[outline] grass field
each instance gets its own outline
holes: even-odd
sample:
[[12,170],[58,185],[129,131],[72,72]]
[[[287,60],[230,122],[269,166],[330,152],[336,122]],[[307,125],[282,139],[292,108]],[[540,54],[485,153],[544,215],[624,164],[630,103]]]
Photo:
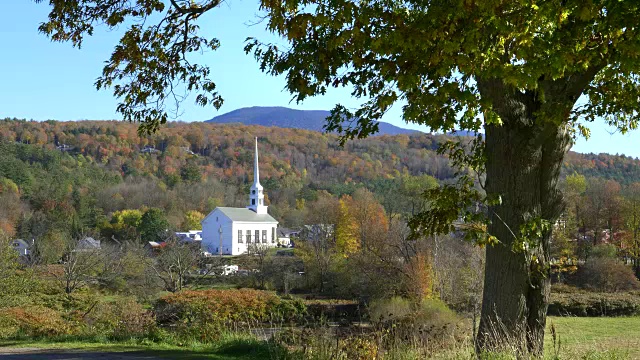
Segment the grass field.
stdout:
[[581,357],[588,357],[597,353],[604,358],[640,359],[640,317],[600,317],[596,318],[578,317],[549,317],[548,322],[548,329],[546,337],[546,349],[548,354],[552,353],[553,342],[549,329],[554,325],[560,345],[560,354],[566,354],[563,358],[567,358],[567,354],[575,354]]
[[[549,317],[546,339],[546,359],[554,359],[554,345],[550,330],[552,325],[557,335],[556,349],[559,343],[559,359],[582,359],[595,360],[640,359],[640,317],[600,318]],[[0,347],[32,347],[52,349],[82,349],[88,352],[97,351],[142,351],[160,359],[215,360],[234,360],[275,359],[274,348],[266,343],[247,336],[227,336],[217,345],[189,344],[179,346],[166,344],[125,342],[113,343],[94,343],[78,341],[55,342],[31,341],[8,341],[0,342]],[[471,358],[471,351],[456,352],[456,359]]]

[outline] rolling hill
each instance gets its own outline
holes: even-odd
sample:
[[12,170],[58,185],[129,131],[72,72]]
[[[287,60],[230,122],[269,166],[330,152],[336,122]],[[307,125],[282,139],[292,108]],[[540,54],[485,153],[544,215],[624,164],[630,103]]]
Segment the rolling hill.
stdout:
[[[330,111],[320,110],[298,110],[282,107],[256,107],[258,106],[238,109],[215,117],[205,122],[219,124],[240,123],[246,125],[256,125],[274,127],[302,129],[322,132],[326,117],[330,115]],[[419,133],[419,131],[398,127],[385,122],[379,122],[379,132],[375,135],[394,135]]]

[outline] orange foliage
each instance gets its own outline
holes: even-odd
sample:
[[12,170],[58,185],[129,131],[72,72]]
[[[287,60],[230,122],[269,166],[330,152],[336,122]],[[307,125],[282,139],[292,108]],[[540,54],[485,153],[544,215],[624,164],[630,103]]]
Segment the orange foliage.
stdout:
[[52,309],[42,306],[35,305],[24,307],[13,307],[0,309],[0,325],[4,330],[13,329],[18,334],[24,334],[35,337],[42,336],[51,336],[67,334],[70,329],[70,325],[64,321],[58,312]]
[[430,299],[435,297],[434,289],[435,279],[435,275],[431,257],[426,253],[418,253],[412,260],[409,265],[410,269],[409,273],[412,275],[411,280],[413,286],[412,287],[417,298],[422,299]]
[[188,323],[219,325],[226,325],[239,322],[263,322],[271,320],[290,320],[304,314],[305,310],[303,303],[299,301],[289,302],[284,301],[271,292],[250,289],[224,290],[213,289],[198,291],[186,291],[165,296],[158,301],[156,308],[157,319],[161,323],[184,321]]

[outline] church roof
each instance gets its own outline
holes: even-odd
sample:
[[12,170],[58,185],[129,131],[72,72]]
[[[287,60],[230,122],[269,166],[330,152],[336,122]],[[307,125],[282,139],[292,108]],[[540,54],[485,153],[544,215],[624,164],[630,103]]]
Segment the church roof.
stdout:
[[259,214],[249,209],[245,208],[223,207],[217,207],[218,211],[219,210],[233,221],[250,222],[273,222],[277,223],[278,221],[268,214]]

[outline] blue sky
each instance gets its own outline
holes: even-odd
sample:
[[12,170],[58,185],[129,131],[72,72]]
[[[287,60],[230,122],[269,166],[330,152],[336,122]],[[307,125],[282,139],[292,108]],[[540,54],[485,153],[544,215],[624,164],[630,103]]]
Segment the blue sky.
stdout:
[[[42,120],[120,119],[115,110],[117,101],[109,91],[96,91],[93,84],[122,31],[118,30],[110,32],[101,27],[93,37],[86,39],[82,49],[75,49],[69,44],[53,43],[37,32],[37,25],[46,20],[49,8],[47,4],[37,4],[29,0],[12,0],[4,4],[0,19],[0,117],[13,117]],[[330,109],[337,103],[355,107],[358,101],[351,100],[347,89],[332,90],[327,95],[310,99],[301,104],[290,103],[290,95],[283,90],[285,82],[283,77],[274,77],[261,73],[253,57],[244,54],[243,48],[245,37],[253,36],[265,41],[279,41],[264,30],[265,24],[257,22],[257,1],[240,0],[225,3],[222,7],[202,18],[202,34],[213,34],[220,39],[222,47],[217,51],[204,54],[198,60],[208,63],[212,69],[212,76],[225,100],[223,107],[218,112],[213,108],[202,108],[187,100],[183,106],[181,121],[201,121],[242,107],[253,106],[285,106],[301,109]],[[598,153],[603,152],[640,157],[640,131],[622,135],[599,123],[591,124],[592,137],[587,141],[580,139],[574,147],[573,151]],[[384,120],[399,126],[429,131],[424,127],[404,123],[401,118],[401,110],[398,104],[385,116]]]

